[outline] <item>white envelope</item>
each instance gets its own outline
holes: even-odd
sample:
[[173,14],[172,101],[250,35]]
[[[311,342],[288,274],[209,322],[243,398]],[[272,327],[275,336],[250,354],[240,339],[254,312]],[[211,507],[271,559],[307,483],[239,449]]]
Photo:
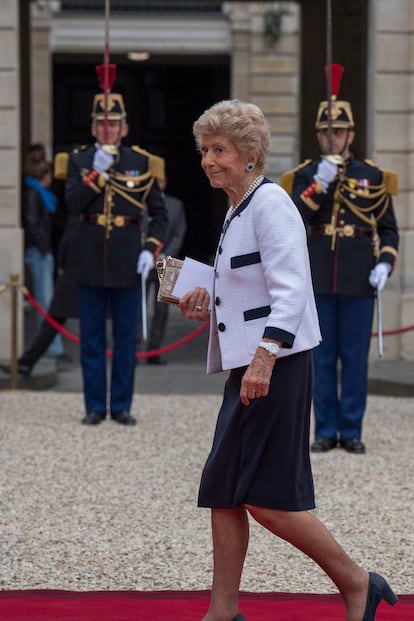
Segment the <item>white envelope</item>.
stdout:
[[181,268],[180,272],[172,292],[173,296],[181,297],[186,293],[193,290],[196,287],[203,287],[208,291],[210,298],[209,307],[211,311],[212,304],[214,269],[213,267],[199,261],[186,257]]

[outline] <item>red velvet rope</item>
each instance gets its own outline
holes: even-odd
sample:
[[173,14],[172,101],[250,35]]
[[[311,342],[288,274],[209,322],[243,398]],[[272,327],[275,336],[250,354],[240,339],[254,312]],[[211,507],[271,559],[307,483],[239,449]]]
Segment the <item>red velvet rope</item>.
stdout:
[[[57,322],[45,311],[42,308],[35,299],[25,287],[22,287],[21,289],[26,299],[33,307],[45,319],[63,336],[76,343],[80,344],[80,338],[70,332]],[[201,326],[185,337],[169,345],[164,346],[158,349],[147,352],[136,352],[136,358],[147,358],[165,353],[174,350],[195,338],[204,331],[208,327],[209,323],[205,322]],[[414,325],[411,325],[398,329],[383,331],[383,336],[387,336],[405,333],[414,330]],[[378,332],[372,332],[371,336],[376,337],[378,336]],[[107,350],[107,355],[111,356],[112,352]]]
[[[387,331],[383,331],[383,336],[387,336],[392,335],[399,334],[407,332],[414,330],[414,325],[410,325],[399,329],[389,330]],[[370,335],[376,337],[378,336],[378,332],[374,332]]]
[[[26,288],[22,287],[21,289],[25,298],[39,314],[63,336],[75,343],[80,344],[80,338],[69,331],[55,320],[41,307],[33,296]],[[205,330],[206,330],[210,323],[205,322],[190,334],[173,343],[151,351],[145,352],[136,352],[136,358],[148,358],[162,354],[171,351],[180,347],[195,338]],[[108,356],[112,356],[112,351],[107,349],[106,354]]]

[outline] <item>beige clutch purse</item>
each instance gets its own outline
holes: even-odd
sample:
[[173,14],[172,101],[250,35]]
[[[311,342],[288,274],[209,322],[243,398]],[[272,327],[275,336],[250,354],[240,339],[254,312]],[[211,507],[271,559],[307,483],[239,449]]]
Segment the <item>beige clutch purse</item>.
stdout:
[[159,286],[159,290],[157,296],[157,301],[178,305],[179,298],[173,295],[171,295],[184,261],[167,255],[166,259],[158,260],[156,263],[156,268],[160,285]]

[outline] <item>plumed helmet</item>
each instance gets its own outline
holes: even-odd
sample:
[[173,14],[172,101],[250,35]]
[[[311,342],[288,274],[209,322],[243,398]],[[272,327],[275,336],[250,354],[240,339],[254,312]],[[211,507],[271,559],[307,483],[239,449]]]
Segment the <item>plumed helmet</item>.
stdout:
[[[107,97],[107,116],[108,120],[126,120],[126,112],[123,98],[121,94],[113,93],[109,93]],[[93,120],[103,120],[105,117],[105,97],[103,93],[99,93],[94,96],[91,116]]]
[[[353,129],[355,125],[352,112],[351,104],[347,101],[337,100],[337,95],[339,91],[340,81],[344,66],[336,64],[331,64],[331,97],[330,106],[331,126],[334,128],[340,128]],[[315,126],[317,130],[328,128],[328,122],[329,108],[328,101],[322,101],[319,105]],[[325,75],[329,71],[325,66]]]

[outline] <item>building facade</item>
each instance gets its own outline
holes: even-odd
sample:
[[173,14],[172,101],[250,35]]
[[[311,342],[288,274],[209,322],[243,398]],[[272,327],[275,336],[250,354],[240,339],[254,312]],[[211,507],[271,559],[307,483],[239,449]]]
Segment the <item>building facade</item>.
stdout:
[[[323,70],[326,35],[325,0],[264,2],[164,1],[118,3],[112,0],[109,35],[111,58],[118,66],[120,88],[126,96],[132,132],[142,145],[166,157],[174,193],[185,199],[190,223],[189,255],[201,247],[200,258],[208,258],[223,214],[223,200],[208,194],[196,172],[197,165],[191,140],[191,124],[200,112],[218,98],[233,97],[256,102],[266,114],[272,133],[267,175],[277,181],[281,173],[297,165],[304,156],[313,157],[317,154],[308,152],[315,141],[313,125],[318,101],[325,98]],[[412,115],[414,50],[413,45],[414,15],[411,0],[396,0],[392,5],[386,0],[333,0],[333,61],[345,64],[342,98],[351,100],[356,111],[358,150],[384,168],[399,172],[399,194],[394,201],[401,234],[400,254],[397,267],[383,294],[383,325],[394,334],[384,336],[384,358],[414,360],[414,331],[400,332],[414,321],[414,204],[410,173],[414,150]],[[70,148],[70,138],[61,130],[64,125],[80,142],[88,131],[89,116],[79,123],[79,112],[62,114],[63,101],[71,100],[70,110],[76,110],[98,84],[92,68],[102,60],[104,40],[104,0],[31,2],[30,26],[30,129],[22,139],[23,127],[18,127],[21,84],[19,58],[19,17],[14,0],[5,0],[9,21],[0,25],[5,34],[0,41],[0,104],[3,120],[0,126],[0,182],[4,201],[0,213],[0,284],[15,270],[23,275],[20,218],[20,144],[42,141],[51,155],[61,148]],[[0,325],[0,358],[8,358],[9,330]],[[148,52],[149,60],[134,64],[126,54]],[[8,294],[0,295],[0,312],[8,314]],[[211,244],[196,236],[198,229],[209,230]],[[200,213],[208,213],[208,221],[201,221]],[[374,338],[371,356],[377,356]],[[201,201],[206,193],[208,205]]]

